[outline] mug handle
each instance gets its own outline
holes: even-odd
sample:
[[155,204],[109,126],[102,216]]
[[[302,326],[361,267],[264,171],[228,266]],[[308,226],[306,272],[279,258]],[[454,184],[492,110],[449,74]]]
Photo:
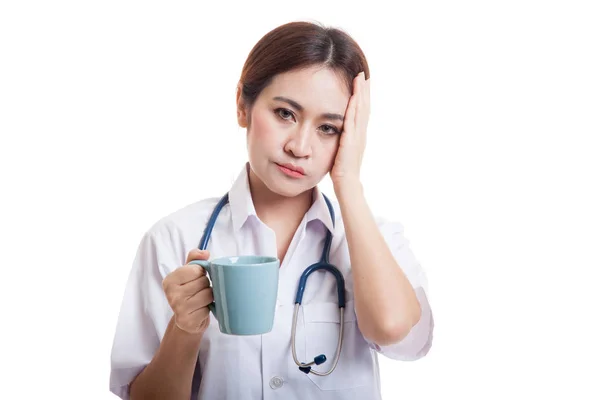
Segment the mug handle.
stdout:
[[[209,274],[210,266],[211,265],[209,261],[205,260],[193,260],[188,263],[189,264],[193,264],[201,266],[206,272],[208,274]],[[210,310],[217,319],[215,302],[213,300],[213,302],[208,305],[208,306]]]

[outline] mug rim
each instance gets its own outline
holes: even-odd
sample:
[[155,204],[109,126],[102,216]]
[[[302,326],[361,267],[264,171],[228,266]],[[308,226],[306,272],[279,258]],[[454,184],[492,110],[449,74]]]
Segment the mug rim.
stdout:
[[[226,256],[218,257],[214,259],[207,261],[211,264],[214,265],[230,267],[238,267],[242,266],[246,267],[257,266],[263,266],[279,262],[279,258],[272,256],[248,255],[237,255],[235,256]],[[242,258],[244,257],[261,258],[267,261],[259,262],[245,263],[241,264],[233,263],[230,260],[233,258]]]

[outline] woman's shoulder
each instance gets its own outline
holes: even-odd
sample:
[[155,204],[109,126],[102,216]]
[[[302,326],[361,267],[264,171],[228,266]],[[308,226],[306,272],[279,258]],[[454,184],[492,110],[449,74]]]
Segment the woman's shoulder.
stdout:
[[218,203],[221,197],[208,197],[203,199],[184,205],[160,218],[151,225],[147,231],[148,234],[163,233],[171,233],[175,231],[185,232],[191,230],[198,230],[200,226],[204,226],[217,203]]
[[[378,210],[370,210],[372,211],[371,215],[379,229],[384,233],[394,234],[395,233],[402,233],[404,230],[404,226],[400,219],[395,216],[389,214],[378,212]],[[335,218],[334,222],[335,226],[335,234],[344,236],[345,230],[344,222],[341,213],[339,201],[334,197],[329,199],[333,209]]]

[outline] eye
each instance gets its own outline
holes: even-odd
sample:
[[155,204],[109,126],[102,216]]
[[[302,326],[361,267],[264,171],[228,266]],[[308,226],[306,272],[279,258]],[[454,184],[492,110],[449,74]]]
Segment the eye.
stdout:
[[321,128],[323,132],[324,133],[328,135],[337,134],[341,133],[340,132],[340,130],[333,126],[329,125],[322,125]]
[[294,115],[290,110],[283,108],[279,108],[275,110],[275,113],[282,119],[288,121],[295,116]]
[[[290,110],[285,108],[278,108],[273,111],[279,118],[285,121],[295,121],[294,113]],[[341,134],[340,130],[334,126],[325,124],[327,125],[323,125],[319,128],[324,134],[328,135]]]

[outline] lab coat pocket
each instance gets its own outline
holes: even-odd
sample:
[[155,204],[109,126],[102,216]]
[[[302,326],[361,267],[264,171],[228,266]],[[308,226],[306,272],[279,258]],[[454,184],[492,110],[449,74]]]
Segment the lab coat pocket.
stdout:
[[[373,380],[375,371],[370,347],[363,337],[358,328],[353,301],[347,301],[344,313],[344,333],[340,357],[336,367],[330,375],[324,376],[319,376],[311,373],[307,374],[308,378],[322,390],[340,390],[354,388],[366,385]],[[300,361],[309,362],[319,355],[324,354],[327,360],[324,364],[311,366],[317,372],[328,372],[335,360],[340,329],[340,311],[337,303],[325,302],[307,304],[302,306],[304,319],[305,345],[305,359]]]

